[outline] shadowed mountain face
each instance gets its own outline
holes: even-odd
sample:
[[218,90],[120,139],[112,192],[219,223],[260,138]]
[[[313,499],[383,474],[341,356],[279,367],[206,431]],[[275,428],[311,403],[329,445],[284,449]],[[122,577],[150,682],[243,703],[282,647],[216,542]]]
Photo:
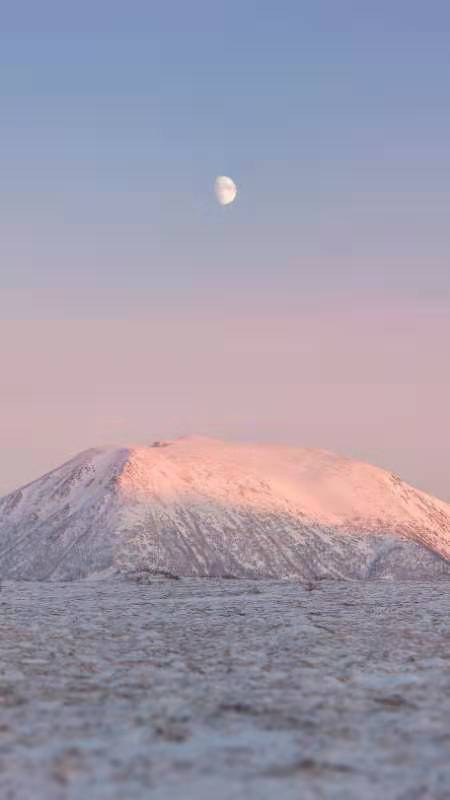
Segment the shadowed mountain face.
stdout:
[[86,451],[51,473],[0,500],[0,573],[4,578],[65,580],[107,573],[165,572],[182,576],[227,576],[302,578],[434,577],[449,574],[450,540],[450,506],[407,485],[391,473],[323,451],[236,444],[198,438],[190,438],[138,448],[105,448]]

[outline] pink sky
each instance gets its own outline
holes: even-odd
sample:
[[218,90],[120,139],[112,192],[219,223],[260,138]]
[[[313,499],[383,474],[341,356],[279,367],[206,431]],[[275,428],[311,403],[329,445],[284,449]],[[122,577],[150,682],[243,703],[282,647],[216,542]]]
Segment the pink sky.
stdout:
[[230,312],[231,302],[224,303],[222,312],[204,305],[166,308],[147,316],[141,311],[131,317],[60,319],[57,300],[44,320],[23,304],[28,319],[0,320],[0,349],[2,383],[0,425],[0,494],[45,472],[79,450],[98,444],[144,442],[159,438],[198,433],[234,439],[279,442],[323,448],[364,459],[400,473],[404,479],[443,498],[450,499],[450,427],[447,420],[450,397],[448,350],[450,339],[450,314],[443,308],[377,301],[359,303],[356,310],[350,301],[333,302],[333,310],[320,305],[283,314],[280,308],[244,311],[244,301]]

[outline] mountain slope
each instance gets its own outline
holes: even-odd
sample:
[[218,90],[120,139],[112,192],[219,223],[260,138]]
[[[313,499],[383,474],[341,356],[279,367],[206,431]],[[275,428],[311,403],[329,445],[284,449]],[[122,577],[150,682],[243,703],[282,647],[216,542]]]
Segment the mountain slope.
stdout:
[[145,570],[169,572],[180,575],[228,575],[314,578],[325,576],[349,578],[434,576],[448,574],[450,553],[450,506],[413,488],[386,471],[323,451],[235,444],[192,437],[157,446],[118,449],[100,448],[86,451],[49,474],[0,500],[0,575],[10,578],[37,579],[75,579],[110,569],[125,572]]

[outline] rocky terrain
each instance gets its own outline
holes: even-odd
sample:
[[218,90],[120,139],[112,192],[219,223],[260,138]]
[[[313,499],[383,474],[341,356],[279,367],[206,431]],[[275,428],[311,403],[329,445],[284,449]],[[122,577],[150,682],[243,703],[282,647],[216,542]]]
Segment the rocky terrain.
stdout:
[[29,583],[4,582],[0,599],[0,767],[2,800],[178,800],[273,800],[380,800],[448,800],[450,794],[449,725],[450,713],[449,582],[323,581],[307,586],[295,581],[190,579],[152,579],[146,583],[122,580]]
[[273,800],[328,800],[449,800],[448,720],[450,716],[449,623],[450,506],[411,487],[389,472],[323,451],[230,444],[196,438],[135,448],[102,448],[86,451],[42,478],[0,500],[0,765],[4,800],[144,800],[211,800]]
[[324,451],[225,443],[196,437],[135,448],[100,448],[86,451],[47,475],[0,500],[0,575],[7,579],[68,580],[108,574],[157,573],[185,576],[216,576],[292,578],[307,580],[325,577],[359,579],[390,577],[397,579],[439,577],[449,573],[450,537],[450,506],[407,485],[399,477],[375,467]]

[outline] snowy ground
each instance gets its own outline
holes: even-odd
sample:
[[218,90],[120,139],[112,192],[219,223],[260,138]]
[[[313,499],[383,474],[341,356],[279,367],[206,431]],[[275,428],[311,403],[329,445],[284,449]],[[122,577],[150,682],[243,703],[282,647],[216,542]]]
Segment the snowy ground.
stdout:
[[201,579],[170,580],[154,579],[150,585],[105,581],[66,584],[4,583],[0,600],[0,770],[3,800],[132,800],[139,798],[198,800],[263,800],[300,798],[432,800],[450,798],[450,582],[419,583],[322,583],[311,592],[297,583]]

